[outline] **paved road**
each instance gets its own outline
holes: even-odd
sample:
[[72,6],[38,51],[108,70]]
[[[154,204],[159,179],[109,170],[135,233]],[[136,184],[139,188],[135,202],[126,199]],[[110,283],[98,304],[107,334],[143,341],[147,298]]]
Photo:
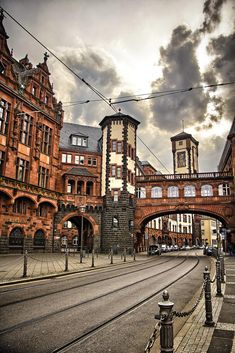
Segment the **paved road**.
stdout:
[[[166,256],[162,257],[153,257],[139,263],[128,263],[104,269],[95,269],[92,273],[76,274],[64,277],[0,288],[0,353],[38,353],[57,352],[82,353],[91,352],[98,353],[111,352],[118,353],[122,352],[133,353],[143,352],[146,344],[156,322],[154,316],[158,311],[158,303],[161,299],[162,290],[167,287],[178,311],[182,310],[202,284],[202,275],[205,265],[209,263],[209,259],[205,257],[199,259],[195,256]],[[179,330],[185,321],[179,320],[175,325],[175,331]],[[75,339],[74,345],[70,345],[64,350],[58,348],[68,344]],[[91,331],[99,325],[104,325],[97,330]],[[184,278],[180,277],[192,269]],[[146,298],[146,302],[141,303]]]

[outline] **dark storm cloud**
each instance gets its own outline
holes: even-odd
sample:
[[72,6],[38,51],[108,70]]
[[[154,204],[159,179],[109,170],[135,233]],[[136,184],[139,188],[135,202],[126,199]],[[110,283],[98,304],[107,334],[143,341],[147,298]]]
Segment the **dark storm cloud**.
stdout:
[[[196,55],[196,50],[201,40],[202,35],[206,33],[211,33],[219,23],[221,19],[221,12],[222,6],[225,0],[205,0],[203,9],[204,19],[201,27],[193,32],[185,26],[181,25],[173,30],[171,39],[169,43],[165,48],[161,47],[160,52],[160,60],[159,64],[163,67],[162,74],[162,78],[157,80],[152,83],[152,91],[162,91],[172,89],[185,89],[197,86],[201,86],[203,82],[210,84],[217,82],[217,75],[219,68],[223,67],[222,70],[227,72],[227,81],[235,74],[231,67],[230,57],[235,53],[226,39],[223,43],[223,38],[212,41],[210,45],[210,51],[218,56],[214,62],[214,68],[203,74],[200,71]],[[204,90],[195,90],[190,92],[177,94],[159,98],[154,101],[151,106],[155,125],[165,130],[179,130],[181,125],[181,120],[185,120],[185,127],[190,126],[199,122],[204,129],[209,129],[213,126],[213,122],[217,122],[221,119],[223,111],[223,100],[217,97],[212,97]],[[214,112],[209,115],[206,114],[208,103],[214,103]],[[226,56],[226,52],[229,59],[226,64]]]
[[[163,78],[159,79],[152,83],[152,91],[163,91],[171,89],[181,89],[201,85],[201,76],[196,56],[196,43],[194,33],[185,26],[181,25],[174,29],[170,42],[166,48],[161,47],[160,52],[161,58],[160,63],[163,67]],[[196,121],[201,121],[203,120],[209,98],[208,94],[204,93],[200,90],[195,90],[197,91],[176,94],[158,98],[152,101],[152,108],[155,124],[162,129],[169,129],[172,131],[180,128],[181,124],[181,120],[185,120],[186,125],[190,125]]]
[[[212,73],[222,82],[235,82],[235,72],[234,68],[235,56],[235,33],[231,33],[233,34],[227,36],[221,35],[218,37],[211,40],[208,46],[208,52],[215,57],[212,63]],[[235,103],[234,93],[235,91],[235,85],[229,85],[223,89],[224,93],[224,112],[226,117],[232,119],[234,115]]]
[[202,25],[200,29],[200,33],[201,32],[211,33],[220,22],[221,20],[221,11],[223,4],[227,1],[225,0],[206,0],[204,3],[203,12],[204,16],[204,20]]
[[108,94],[112,93],[113,87],[117,85],[120,81],[114,66],[110,59],[104,56],[104,54],[98,53],[90,48],[86,48],[86,49],[69,52],[70,54],[64,55],[63,59],[67,65],[71,68],[83,78],[92,85],[98,86],[96,88],[101,90],[105,93]]

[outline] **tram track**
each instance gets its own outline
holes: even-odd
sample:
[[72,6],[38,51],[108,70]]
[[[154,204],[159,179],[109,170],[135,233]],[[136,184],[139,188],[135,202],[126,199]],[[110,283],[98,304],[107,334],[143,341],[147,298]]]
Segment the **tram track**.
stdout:
[[[165,261],[160,262],[149,265],[151,266],[146,266],[142,268],[134,270],[119,274],[110,276],[86,283],[76,285],[72,286],[62,289],[53,291],[53,292],[37,295],[33,297],[21,299],[9,302],[4,304],[0,304],[0,308],[3,308],[12,305],[42,298],[59,293],[62,293],[71,290],[79,288],[93,284],[99,283],[103,281],[111,279],[120,277],[124,275],[128,275],[134,273],[135,273],[161,265],[162,265],[171,261],[174,261],[179,256],[169,259],[169,258]],[[109,273],[108,274],[122,270],[126,270],[128,268],[124,267],[126,268],[120,267],[122,268],[116,268],[102,273],[105,274]],[[39,286],[35,286],[29,287],[31,286],[24,288],[20,288],[17,290],[28,290],[28,288],[34,288]],[[0,295],[4,293],[5,294],[13,291],[11,290],[8,291],[4,291],[0,293]],[[139,265],[143,265],[143,263],[141,264],[137,264],[135,267]],[[81,277],[79,278],[83,278],[85,277]],[[17,289],[13,290],[16,291]]]
[[199,262],[199,258],[197,258],[195,264],[187,271],[185,273],[169,283],[165,286],[153,293],[149,295],[137,303],[124,310],[104,321],[98,324],[84,332],[75,338],[56,348],[49,352],[52,353],[64,353],[68,352],[72,347],[73,349],[77,345],[90,338],[109,325],[120,319],[126,315],[139,308],[143,305],[152,300],[164,290],[168,288],[186,276],[191,272],[198,266]]
[[[0,331],[0,336],[7,334],[16,330],[22,329],[22,328],[33,325],[37,323],[51,318],[59,314],[64,313],[92,302],[94,302],[99,299],[104,298],[111,295],[122,291],[126,289],[137,285],[146,281],[146,282],[161,275],[174,269],[178,267],[187,261],[189,257],[184,257],[182,261],[175,265],[171,267],[160,272],[129,284],[110,291],[94,297],[66,307],[61,309],[56,310],[50,313],[45,314],[22,322],[11,326],[4,329]],[[197,258],[196,263],[193,268],[188,271],[184,274],[169,284],[165,287],[160,289],[160,291],[155,292],[140,302],[134,305],[132,309],[142,304],[151,298],[155,296],[160,292],[170,285],[171,285],[187,274],[191,271],[197,266],[199,262],[199,258]],[[130,311],[131,309],[126,310]]]

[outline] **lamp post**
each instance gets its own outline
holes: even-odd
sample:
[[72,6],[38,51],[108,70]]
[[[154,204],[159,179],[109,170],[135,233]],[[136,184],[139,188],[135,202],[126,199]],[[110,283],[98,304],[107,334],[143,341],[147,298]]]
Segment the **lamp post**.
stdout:
[[80,263],[82,263],[83,253],[83,214],[85,211],[86,207],[87,206],[84,205],[80,206],[81,218],[81,236],[80,240],[81,238],[80,247]]

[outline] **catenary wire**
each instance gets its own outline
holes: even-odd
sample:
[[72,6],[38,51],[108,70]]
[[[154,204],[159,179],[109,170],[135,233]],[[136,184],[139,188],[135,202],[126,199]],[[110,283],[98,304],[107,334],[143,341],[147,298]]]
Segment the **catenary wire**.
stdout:
[[55,58],[64,66],[74,75],[81,81],[86,85],[95,93],[108,105],[110,106],[112,110],[114,110],[117,114],[117,111],[115,107],[113,107],[107,97],[106,97],[93,86],[90,84],[83,78],[79,75],[72,69],[62,60],[55,54],[36,37],[19,22],[11,15],[5,10],[0,6],[0,9],[4,12],[16,23],[26,32],[38,43],[45,49]]

